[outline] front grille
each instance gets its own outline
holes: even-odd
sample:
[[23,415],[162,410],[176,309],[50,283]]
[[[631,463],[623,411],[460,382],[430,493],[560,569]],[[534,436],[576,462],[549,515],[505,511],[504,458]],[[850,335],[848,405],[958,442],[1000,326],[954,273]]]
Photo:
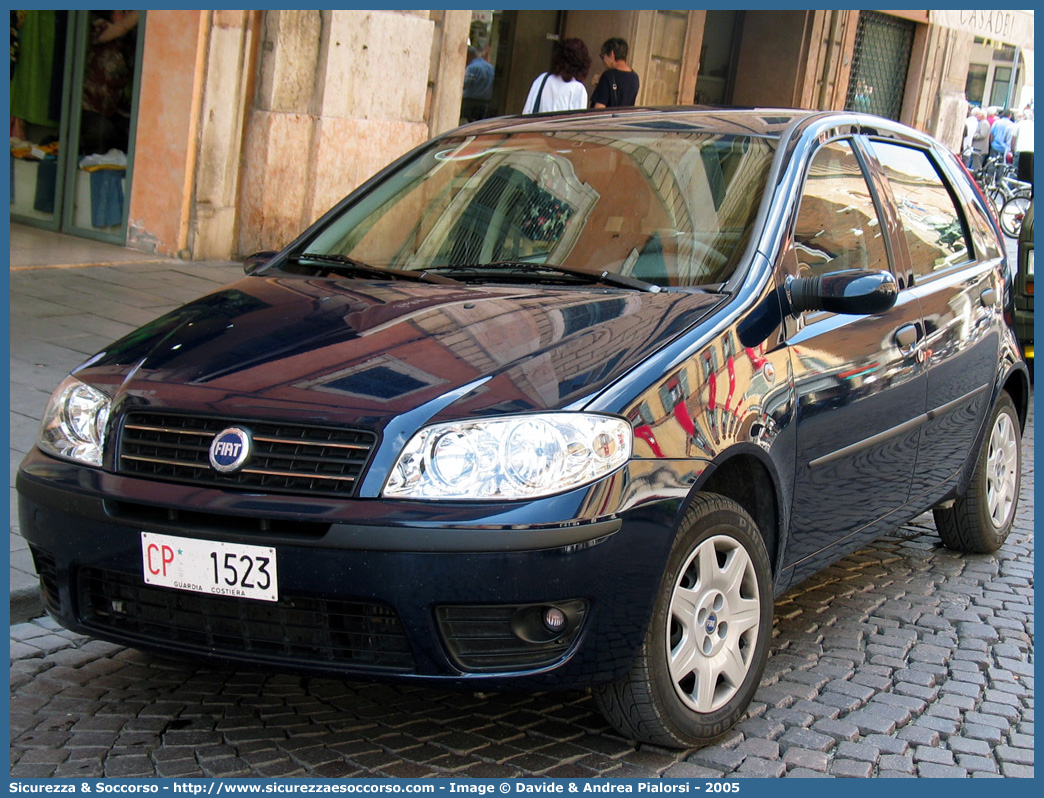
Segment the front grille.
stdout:
[[[152,412],[132,411],[125,416],[122,423],[116,467],[119,473],[166,480],[264,491],[350,497],[354,495],[358,482],[376,442],[376,435],[369,431],[290,424],[246,421]],[[209,462],[209,448],[214,436],[233,424],[250,429],[253,442],[252,454],[239,472],[224,475],[212,469]]]
[[129,502],[106,500],[104,504],[107,514],[111,517],[136,526],[177,535],[193,532],[204,534],[219,532],[223,533],[260,534],[318,539],[329,531],[331,524],[269,517],[239,516],[217,513],[201,512],[179,507],[157,507]]
[[255,661],[285,662],[408,673],[414,669],[414,660],[402,625],[393,608],[376,603],[285,597],[276,603],[224,597],[159,588],[142,584],[139,578],[108,570],[87,567],[78,573],[79,602],[83,623],[142,640],[231,656],[246,656]]

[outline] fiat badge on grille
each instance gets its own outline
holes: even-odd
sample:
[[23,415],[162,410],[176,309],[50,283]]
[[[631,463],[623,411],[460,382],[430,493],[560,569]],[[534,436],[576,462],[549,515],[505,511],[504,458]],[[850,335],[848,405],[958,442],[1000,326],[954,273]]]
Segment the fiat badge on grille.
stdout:
[[249,431],[236,427],[231,427],[222,431],[215,436],[210,446],[209,453],[209,462],[216,471],[223,473],[232,473],[238,471],[243,465],[251,453],[252,443]]

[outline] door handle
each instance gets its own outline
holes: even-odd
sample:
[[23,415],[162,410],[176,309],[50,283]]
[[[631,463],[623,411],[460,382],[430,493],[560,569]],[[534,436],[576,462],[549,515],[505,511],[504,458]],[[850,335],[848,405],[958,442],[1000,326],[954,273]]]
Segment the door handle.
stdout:
[[983,291],[980,295],[980,302],[985,307],[993,307],[997,302],[997,293],[995,289],[990,288]]
[[902,354],[906,356],[913,354],[921,337],[920,331],[917,325],[910,324],[900,327],[896,332],[894,338],[897,346]]
[[908,324],[898,329],[895,334],[895,343],[904,357],[914,357],[917,363],[927,363],[933,355],[933,350],[926,348],[926,341],[924,329],[920,324]]

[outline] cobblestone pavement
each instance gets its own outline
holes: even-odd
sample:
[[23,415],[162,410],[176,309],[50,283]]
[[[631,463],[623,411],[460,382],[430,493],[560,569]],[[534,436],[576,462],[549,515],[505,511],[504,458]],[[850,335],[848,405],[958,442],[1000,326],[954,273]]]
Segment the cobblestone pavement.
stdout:
[[[180,304],[227,284],[242,274],[242,265],[223,262],[183,262],[167,258],[148,262],[144,253],[12,224],[10,291],[10,404],[9,408],[10,478],[10,586],[12,620],[24,621],[43,611],[36,593],[37,580],[28,545],[18,532],[17,503],[14,481],[20,460],[36,443],[41,415],[53,390],[72,369],[113,341]],[[41,260],[45,263],[94,263],[89,267],[40,267]]]
[[789,591],[777,601],[774,642],[764,679],[747,718],[721,743],[682,753],[629,743],[610,730],[586,693],[474,695],[419,688],[339,682],[173,661],[68,633],[46,619],[11,627],[11,777],[424,777],[814,777],[1032,777],[1034,761],[1033,422],[1025,438],[1022,492],[1015,529],[1004,547],[992,556],[962,556],[942,548],[927,515]]

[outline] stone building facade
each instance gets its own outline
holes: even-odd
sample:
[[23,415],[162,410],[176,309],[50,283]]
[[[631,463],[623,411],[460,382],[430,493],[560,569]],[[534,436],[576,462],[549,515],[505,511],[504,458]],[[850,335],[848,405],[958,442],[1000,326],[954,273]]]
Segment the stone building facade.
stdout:
[[[1033,16],[1024,12],[976,12],[816,10],[812,11],[600,10],[541,11],[393,10],[156,10],[143,14],[130,163],[127,170],[125,223],[107,235],[131,247],[191,259],[226,259],[281,247],[349,192],[395,158],[460,122],[461,93],[469,43],[482,47],[497,69],[491,113],[518,113],[533,78],[546,68],[552,42],[557,37],[582,37],[593,55],[589,90],[602,69],[597,50],[605,39],[619,35],[631,42],[631,63],[643,81],[637,104],[652,106],[702,103],[747,106],[869,110],[891,116],[936,136],[957,149],[967,105],[965,94],[971,64],[984,45],[1015,47],[1019,54],[1012,75],[1019,91],[1032,90]],[[59,226],[57,221],[29,220]]]

